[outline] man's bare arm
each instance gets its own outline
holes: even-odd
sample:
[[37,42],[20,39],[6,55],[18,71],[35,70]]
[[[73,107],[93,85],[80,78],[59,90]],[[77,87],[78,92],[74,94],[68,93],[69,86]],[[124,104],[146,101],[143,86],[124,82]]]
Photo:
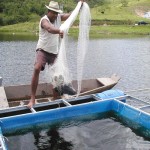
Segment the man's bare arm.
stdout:
[[64,21],[68,19],[71,14],[72,13],[64,13],[66,14],[61,14],[61,20]]
[[49,20],[43,19],[41,23],[41,27],[48,31],[49,32],[53,34],[59,34],[59,29],[58,29],[53,26],[54,25],[50,23],[47,21]]
[[58,34],[62,37],[63,37],[63,33],[64,32],[60,31],[60,29],[54,27],[53,24],[49,23],[48,20],[44,19],[43,19],[41,23],[41,27],[48,31],[50,33],[54,34]]

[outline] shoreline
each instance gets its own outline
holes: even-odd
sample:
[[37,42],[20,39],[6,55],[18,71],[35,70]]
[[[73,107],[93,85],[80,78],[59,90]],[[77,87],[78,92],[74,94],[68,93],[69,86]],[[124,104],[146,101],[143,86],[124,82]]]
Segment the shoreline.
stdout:
[[[106,25],[92,26],[91,25],[90,34],[91,35],[133,35],[150,35],[150,29],[149,31],[150,25],[150,24],[144,25],[108,25],[104,24]],[[8,27],[1,27],[0,30],[0,34],[17,35],[34,35],[38,36],[38,30],[32,30],[32,33],[31,31],[28,27],[28,29],[24,28],[19,28],[19,27],[14,29],[14,27],[11,28],[7,26]],[[70,28],[69,33],[70,35],[74,35],[78,34],[79,31],[77,26],[74,26]]]

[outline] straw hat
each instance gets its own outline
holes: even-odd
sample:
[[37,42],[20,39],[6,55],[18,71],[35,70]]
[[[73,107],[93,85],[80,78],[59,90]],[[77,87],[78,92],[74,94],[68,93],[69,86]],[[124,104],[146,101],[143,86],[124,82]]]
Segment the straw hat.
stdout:
[[61,13],[64,11],[60,10],[58,2],[50,1],[49,6],[45,5],[47,8],[48,9],[56,12]]

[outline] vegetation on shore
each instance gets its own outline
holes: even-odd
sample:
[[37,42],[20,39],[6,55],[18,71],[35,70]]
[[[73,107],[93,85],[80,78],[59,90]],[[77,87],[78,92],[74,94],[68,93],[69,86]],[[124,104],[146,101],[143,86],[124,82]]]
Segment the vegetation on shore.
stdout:
[[[91,35],[100,34],[128,34],[145,35],[149,35],[150,33],[150,29],[149,31],[150,26],[150,19],[143,18],[142,16],[145,12],[150,11],[149,8],[150,8],[150,4],[149,0],[97,0],[87,0],[91,8],[92,21],[92,25],[90,33]],[[39,1],[38,5],[34,2],[28,0],[24,0],[24,4],[26,4],[22,9],[24,8],[24,11],[24,12],[29,11],[27,14],[29,19],[25,22],[20,21],[19,23],[10,25],[11,23],[10,21],[9,25],[1,26],[0,27],[0,32],[4,32],[14,34],[38,34],[38,25],[41,13],[42,15],[46,9],[42,6],[48,3],[47,2],[39,0],[37,1]],[[69,11],[75,7],[75,0],[71,0],[69,6],[66,0],[57,0],[65,5],[64,10],[65,11]],[[2,0],[1,3],[0,11],[2,12],[2,6],[4,6],[4,1],[6,6],[12,5],[12,3],[16,2],[16,6],[20,6],[19,5],[22,1],[18,0],[14,0],[11,4],[10,0]],[[74,25],[70,30],[70,34],[74,35],[78,32],[78,28],[76,27],[78,24],[78,19],[74,24]],[[136,24],[140,21],[144,21],[148,23],[149,23],[149,24],[145,25],[136,26]],[[0,24],[2,20],[2,18],[6,17],[5,19],[7,18],[6,14],[2,13],[1,15],[0,13]],[[42,7],[42,8],[39,12],[40,7]],[[6,10],[4,11],[8,13],[7,11]],[[26,10],[24,7],[26,6]]]

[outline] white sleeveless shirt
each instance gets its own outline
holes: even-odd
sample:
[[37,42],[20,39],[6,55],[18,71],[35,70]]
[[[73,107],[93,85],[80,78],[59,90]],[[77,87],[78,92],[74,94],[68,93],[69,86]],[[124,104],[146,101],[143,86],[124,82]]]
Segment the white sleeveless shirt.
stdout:
[[[41,23],[43,19],[49,20],[47,21],[50,23],[51,23],[46,14],[45,16],[41,18],[39,25],[39,38],[38,43],[36,49],[40,49],[38,48],[42,49],[47,52],[51,53],[56,54],[58,53],[59,39],[59,34],[54,34],[50,33],[46,30],[41,27]],[[54,23],[53,22],[54,27],[59,28],[61,24],[61,16],[58,14],[57,18]]]

